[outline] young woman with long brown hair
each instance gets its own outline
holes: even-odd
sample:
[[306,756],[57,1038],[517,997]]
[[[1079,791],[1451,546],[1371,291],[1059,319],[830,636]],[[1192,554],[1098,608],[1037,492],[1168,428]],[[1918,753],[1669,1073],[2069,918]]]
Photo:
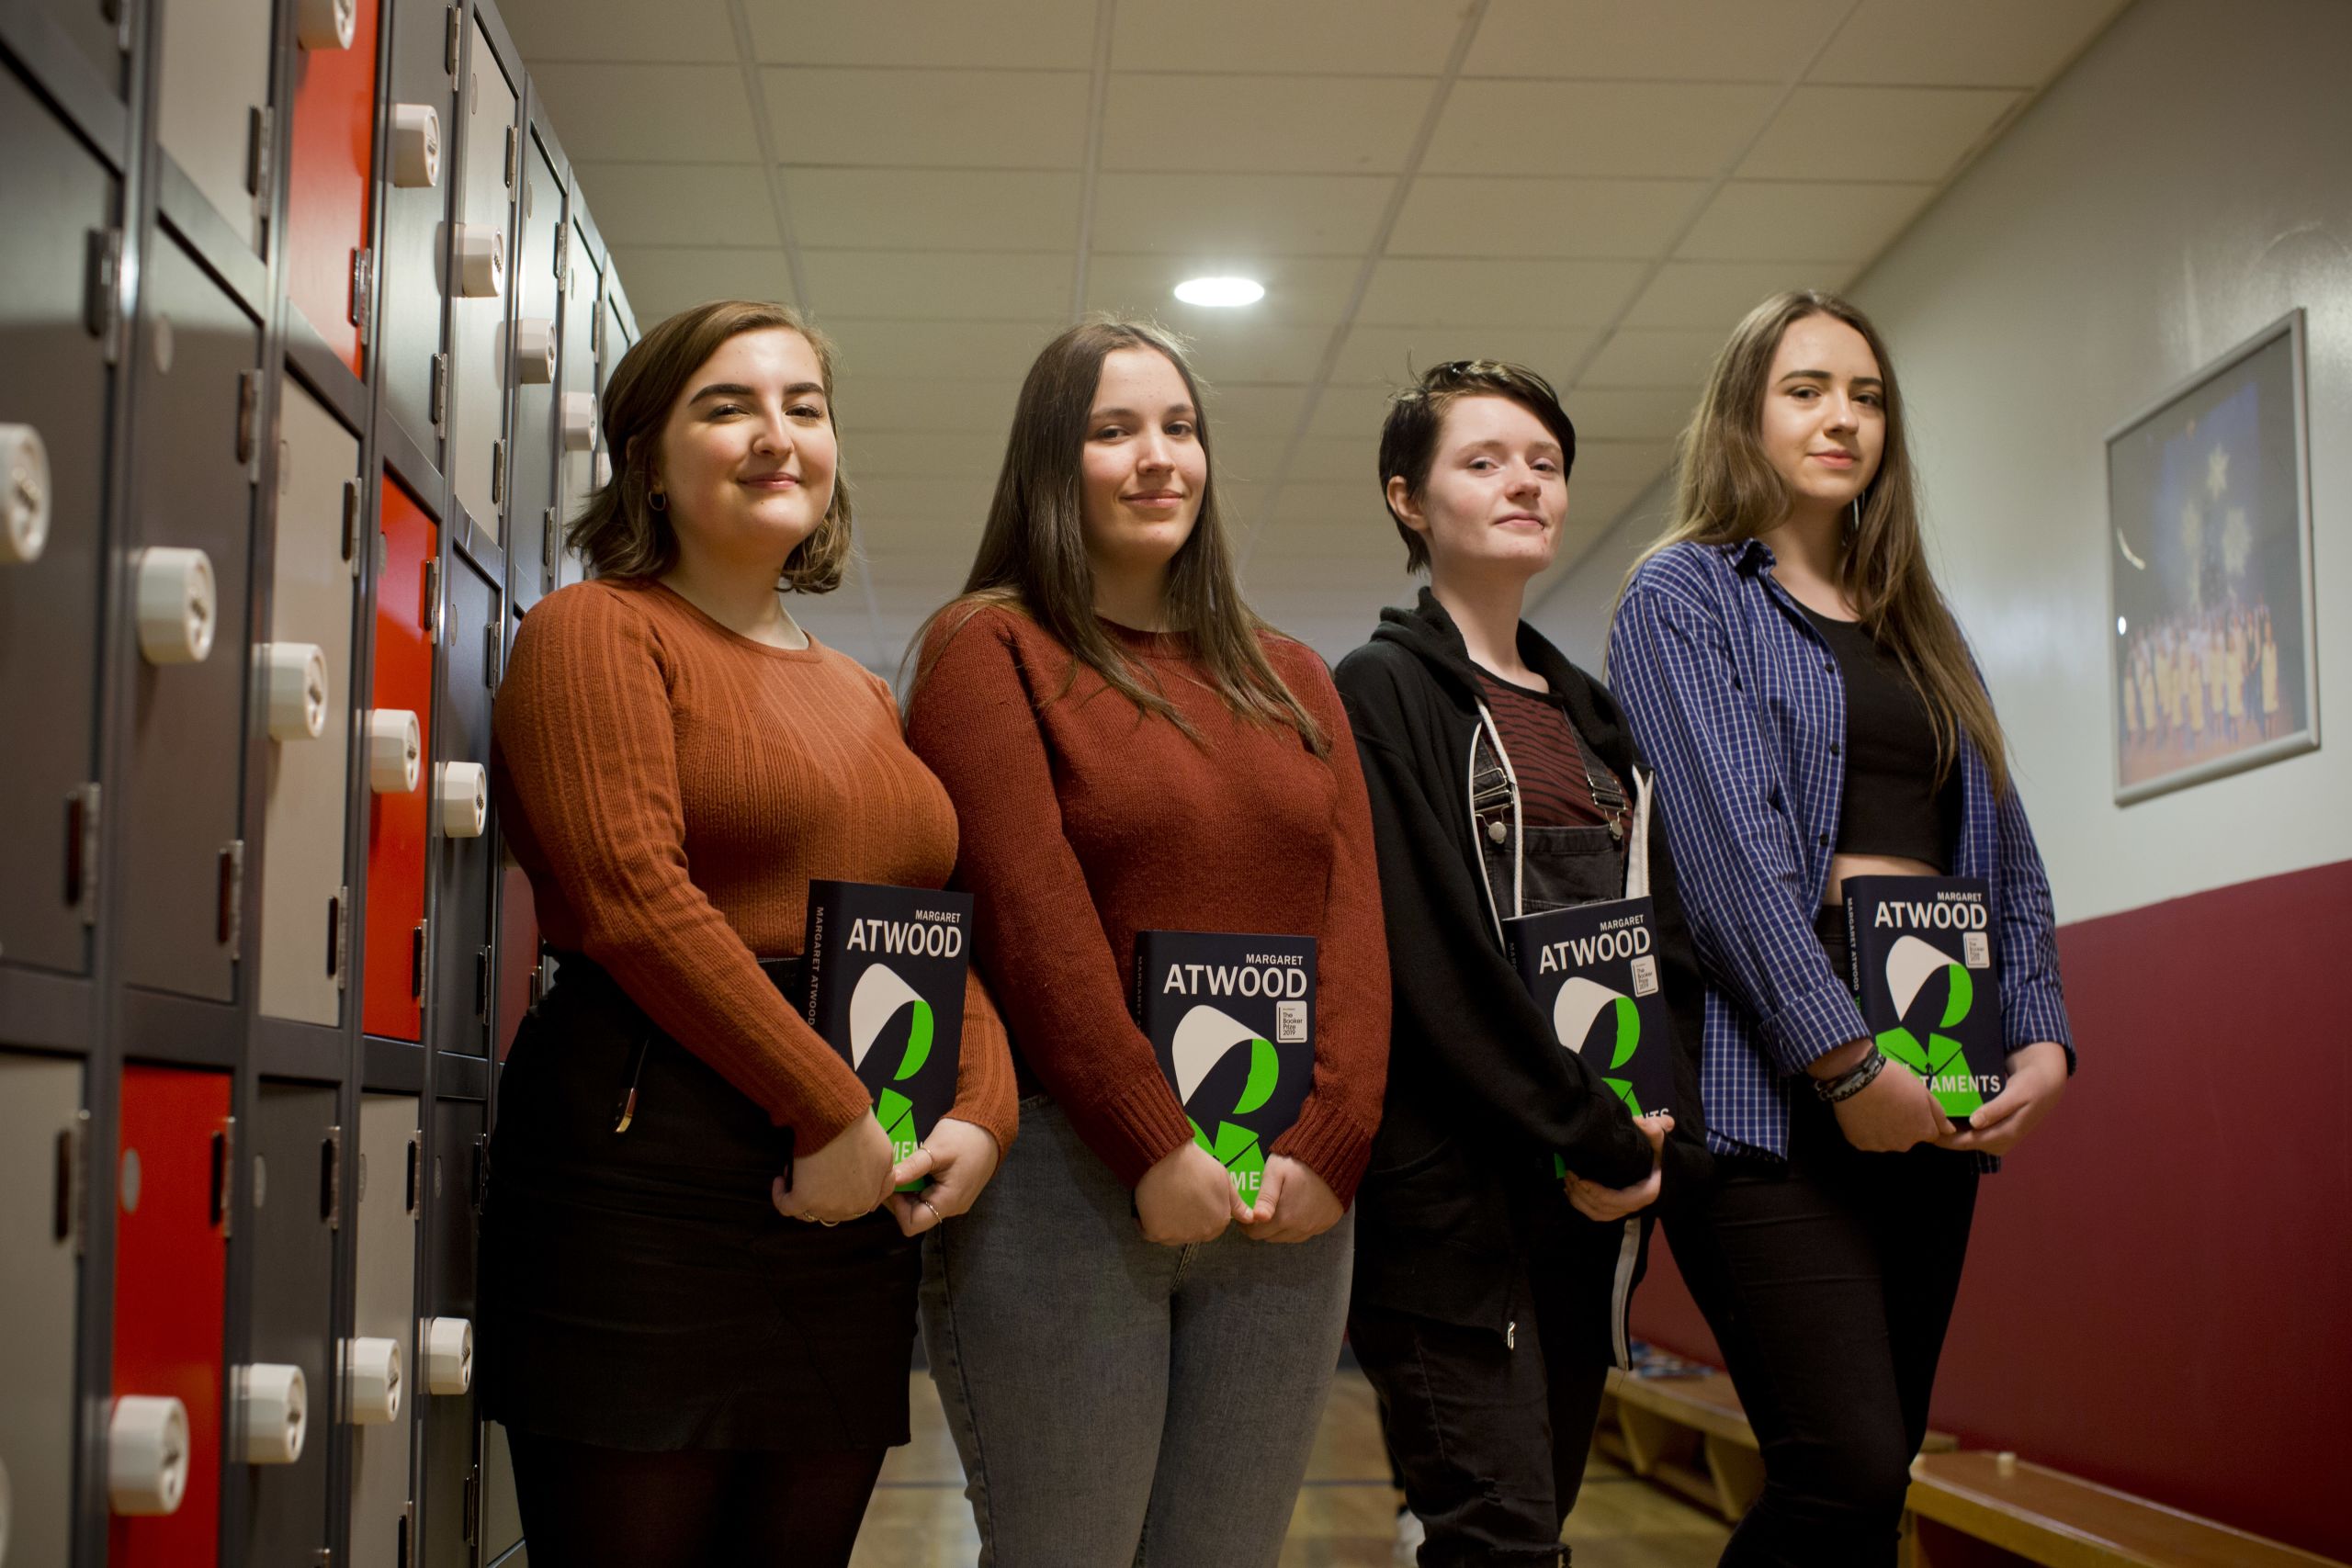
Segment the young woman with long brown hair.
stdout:
[[[541,930],[560,956],[557,984],[523,1025],[502,1080],[482,1241],[482,1385],[487,1413],[508,1428],[529,1549],[548,1568],[696,1568],[710,1562],[845,1564],[886,1449],[906,1439],[920,1235],[968,1208],[1013,1136],[1015,1098],[1001,1025],[976,979],[967,989],[956,1102],[899,1165],[855,1074],[800,1016],[808,883],[814,877],[938,887],[955,864],[957,822],[944,790],[905,746],[887,685],[799,630],[780,594],[836,587],[851,547],[849,496],[839,474],[830,347],[786,308],[729,300],[670,317],[628,351],[605,390],[602,416],[617,468],[571,532],[597,576],[546,597],[525,618],[496,705],[493,770],[504,834],[532,884]],[[928,1175],[920,1195],[891,1189]]]
[[[1141,324],[1102,321],[1070,328],[1040,354],[1019,397],[1004,464],[966,593],[935,616],[921,640],[908,739],[949,789],[963,825],[956,883],[978,896],[977,961],[1005,1014],[1022,1086],[1023,1134],[985,1205],[927,1247],[922,1311],[929,1359],[962,1455],[985,1563],[1024,1568],[1125,1568],[1148,1559],[1193,1568],[1270,1568],[1279,1553],[1340,1348],[1353,1230],[1347,1210],[1379,1118],[1387,1041],[1387,972],[1366,794],[1344,711],[1320,659],[1258,621],[1238,597],[1216,498],[1201,394],[1172,340]],[[1295,1122],[1266,1150],[1262,1190],[1252,1203],[1203,1145],[1131,1010],[1137,933],[1148,930],[1308,937],[1317,943],[1312,1079]]]
[[[1829,294],[1796,291],[1765,301],[1732,334],[1684,441],[1673,522],[1632,574],[1611,627],[1609,671],[1641,747],[1657,766],[1666,823],[1707,984],[1702,1081],[1717,1180],[1666,1216],[1677,1259],[1718,1338],[1765,1457],[1766,1484],[1722,1561],[1817,1568],[1890,1564],[1967,1244],[1980,1169],[2018,1143],[2057,1103],[2073,1066],[2047,886],[1990,698],[1925,558],[1901,398],[1883,343],[1860,311]],[[1866,874],[1983,877],[1995,919],[2007,1087],[1956,1126],[1910,1070],[1885,1070],[1847,982],[1843,880]]]

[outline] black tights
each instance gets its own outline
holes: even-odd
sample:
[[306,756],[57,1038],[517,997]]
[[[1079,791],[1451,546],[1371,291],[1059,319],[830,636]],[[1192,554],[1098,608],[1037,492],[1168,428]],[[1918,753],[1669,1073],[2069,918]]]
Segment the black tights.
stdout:
[[882,1449],[806,1454],[703,1450],[643,1452],[611,1449],[512,1429],[508,1432],[524,1532],[535,1568],[845,1568],[883,1460]]

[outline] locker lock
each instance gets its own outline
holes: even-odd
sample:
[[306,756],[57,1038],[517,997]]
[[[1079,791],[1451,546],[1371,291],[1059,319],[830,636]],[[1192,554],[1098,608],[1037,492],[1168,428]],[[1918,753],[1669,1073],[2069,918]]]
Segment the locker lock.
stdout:
[[209,557],[200,549],[154,546],[137,553],[135,597],[138,635],[142,654],[150,663],[159,665],[201,662],[208,657],[213,641],[217,611],[215,581]]
[[356,0],[298,0],[297,31],[300,44],[306,51],[331,51],[348,50],[354,42],[356,29]]
[[400,1344],[394,1339],[375,1337],[356,1337],[343,1341],[340,1361],[349,1395],[349,1420],[356,1425],[368,1426],[392,1423],[400,1416],[402,1391]]
[[420,782],[422,749],[421,726],[413,711],[398,709],[374,709],[368,716],[368,769],[371,790],[378,795],[400,795],[413,792]]
[[109,1420],[107,1438],[107,1483],[110,1509],[120,1516],[171,1515],[179,1507],[187,1483],[190,1457],[189,1427],[184,1404],[177,1397],[130,1395],[116,1400]]
[[465,298],[483,299],[499,297],[503,291],[505,262],[503,231],[489,225],[458,224],[457,230],[458,296]]
[[243,1435],[243,1461],[249,1465],[292,1464],[300,1461],[307,1430],[307,1385],[302,1369],[298,1365],[260,1363],[236,1368],[234,1395]]
[[469,1392],[473,1359],[473,1333],[469,1318],[446,1316],[427,1318],[422,1324],[426,1386],[431,1394],[456,1395]]
[[0,423],[0,564],[29,564],[39,559],[45,547],[50,523],[50,476],[44,444],[37,429],[28,425]]
[[592,450],[595,445],[597,412],[594,394],[583,391],[570,391],[563,394],[561,410],[562,443],[566,452],[584,452]]
[[428,105],[403,103],[393,107],[390,144],[393,186],[402,188],[430,188],[437,186],[442,156],[442,133],[437,108]]
[[272,642],[257,646],[254,653],[264,684],[268,729],[273,739],[282,742],[318,739],[323,732],[331,696],[328,668],[323,649],[312,643]]
[[488,798],[486,769],[480,763],[469,761],[449,761],[438,766],[435,792],[443,835],[451,839],[473,839],[482,836],[487,824]]
[[518,379],[521,384],[540,385],[553,382],[556,368],[557,343],[553,321],[547,318],[523,318],[516,322],[514,341]]

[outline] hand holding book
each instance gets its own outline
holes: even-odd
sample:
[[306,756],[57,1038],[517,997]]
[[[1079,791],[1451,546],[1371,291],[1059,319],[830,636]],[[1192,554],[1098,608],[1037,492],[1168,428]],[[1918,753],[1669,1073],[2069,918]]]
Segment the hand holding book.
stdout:
[[1213,1241],[1233,1222],[1249,1223],[1256,1218],[1254,1210],[1239,1196],[1227,1166],[1195,1141],[1188,1141],[1151,1167],[1141,1179],[1135,1190],[1136,1213],[1145,1238],[1157,1245],[1181,1246]]
[[854,1122],[818,1150],[794,1154],[786,1173],[773,1179],[771,1196],[775,1207],[788,1218],[830,1224],[861,1217],[880,1205],[890,1188],[892,1145],[888,1136],[876,1120],[866,1117]]
[[2029,1043],[2008,1056],[2007,1079],[2001,1091],[1969,1116],[1966,1124],[1936,1139],[1939,1147],[1999,1156],[2009,1152],[2054,1108],[2069,1081],[2065,1048],[2054,1041]]
[[889,1174],[895,1189],[888,1201],[904,1235],[913,1237],[968,1211],[996,1170],[1001,1154],[993,1136],[983,1128],[953,1117],[941,1118],[912,1155],[899,1163]]
[[1312,1168],[1288,1156],[1278,1155],[1267,1158],[1263,1181],[1251,1221],[1243,1222],[1245,1233],[1255,1240],[1277,1243],[1306,1241],[1330,1229],[1343,1216],[1344,1209],[1331,1189]]
[[1652,1145],[1654,1165],[1650,1175],[1642,1182],[1623,1189],[1609,1189],[1563,1168],[1563,1188],[1573,1207],[1589,1219],[1603,1224],[1622,1221],[1656,1202],[1662,1190],[1662,1153],[1665,1138],[1675,1124],[1669,1112],[1635,1117],[1634,1123]]

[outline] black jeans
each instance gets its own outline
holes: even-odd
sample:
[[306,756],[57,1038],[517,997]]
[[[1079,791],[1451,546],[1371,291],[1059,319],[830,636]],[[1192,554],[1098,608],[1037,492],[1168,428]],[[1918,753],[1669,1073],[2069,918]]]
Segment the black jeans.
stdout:
[[1930,1393],[1962,1269],[1979,1177],[1975,1156],[1926,1146],[1894,1154],[1860,1154],[1846,1143],[1829,1109],[1799,1085],[1788,1162],[1719,1157],[1717,1182],[1668,1211],[1666,1227],[1677,1261],[1720,1344],[1765,1459],[1765,1488],[1722,1555],[1724,1568],[1886,1568],[1896,1562],[1909,1467],[1927,1431]]

